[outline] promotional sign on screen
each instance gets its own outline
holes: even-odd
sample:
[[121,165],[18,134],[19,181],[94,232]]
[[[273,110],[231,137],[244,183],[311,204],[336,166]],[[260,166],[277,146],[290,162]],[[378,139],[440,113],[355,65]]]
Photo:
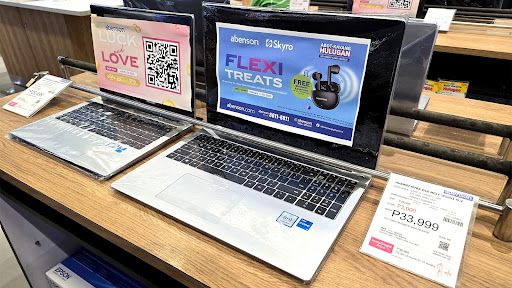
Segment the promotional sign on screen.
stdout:
[[91,24],[97,70],[100,87],[109,90],[156,103],[187,110],[192,112],[191,101],[192,93],[191,89],[190,64],[191,54],[190,39],[190,27],[185,25],[139,20],[102,17],[93,16]]
[[217,23],[217,78],[219,90],[217,111],[275,128],[344,145],[352,146],[362,87],[370,43],[368,39],[288,31],[222,23]]

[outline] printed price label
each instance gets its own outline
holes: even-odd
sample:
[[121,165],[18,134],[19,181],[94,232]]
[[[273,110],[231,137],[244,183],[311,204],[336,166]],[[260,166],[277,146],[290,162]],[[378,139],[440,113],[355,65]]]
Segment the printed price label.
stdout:
[[464,249],[474,210],[479,198],[469,194],[403,176],[392,174],[389,180],[368,232],[361,248],[361,252],[375,257],[381,260],[449,287],[455,287]]
[[450,26],[456,12],[456,9],[433,8],[429,8],[426,15],[425,16],[424,20],[425,22],[438,24],[440,32],[441,31],[449,31]]
[[50,102],[49,101],[58,95],[67,87],[71,85],[72,81],[50,75],[46,75],[15,98],[2,107],[4,109],[16,113],[25,117],[30,117],[36,113]]

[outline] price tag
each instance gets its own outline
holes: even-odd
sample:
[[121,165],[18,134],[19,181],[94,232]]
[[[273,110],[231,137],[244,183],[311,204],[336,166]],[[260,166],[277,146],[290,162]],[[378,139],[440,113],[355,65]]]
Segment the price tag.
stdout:
[[30,117],[36,113],[50,102],[49,101],[58,95],[67,87],[71,85],[72,81],[50,75],[46,75],[27,89],[21,93],[15,98],[3,106],[3,109],[16,113],[25,117]]
[[424,21],[429,23],[433,23],[438,25],[440,31],[449,31],[450,26],[455,14],[456,10],[456,9],[433,8],[428,8],[427,13],[424,18]]
[[310,3],[310,0],[290,0],[289,7],[290,10],[296,10],[307,11],[309,7]]
[[439,283],[451,287],[455,287],[457,279],[468,232],[471,227],[475,209],[479,198],[469,194],[403,176],[392,174],[385,189],[381,200],[360,251],[388,263]]

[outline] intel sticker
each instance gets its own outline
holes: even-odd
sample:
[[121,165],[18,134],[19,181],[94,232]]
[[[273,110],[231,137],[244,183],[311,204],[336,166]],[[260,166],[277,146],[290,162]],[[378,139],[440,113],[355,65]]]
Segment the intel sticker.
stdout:
[[288,227],[292,227],[294,225],[298,218],[298,216],[296,216],[287,212],[283,211],[280,216],[276,219],[277,222],[282,224]]
[[297,224],[296,226],[303,229],[307,231],[310,229],[313,224],[313,223],[307,220],[303,219],[301,219]]

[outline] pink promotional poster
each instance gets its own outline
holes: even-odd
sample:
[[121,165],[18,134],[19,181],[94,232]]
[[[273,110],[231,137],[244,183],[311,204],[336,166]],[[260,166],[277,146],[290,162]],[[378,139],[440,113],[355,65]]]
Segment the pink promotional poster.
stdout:
[[353,0],[352,12],[356,14],[358,13],[369,14],[385,14],[402,15],[406,15],[412,17],[416,17],[420,1],[421,0]]
[[92,33],[99,84],[102,88],[145,100],[185,110],[192,111],[191,102],[192,95],[191,86],[191,66],[190,27],[183,25],[140,20],[100,17],[93,15],[91,19]]

